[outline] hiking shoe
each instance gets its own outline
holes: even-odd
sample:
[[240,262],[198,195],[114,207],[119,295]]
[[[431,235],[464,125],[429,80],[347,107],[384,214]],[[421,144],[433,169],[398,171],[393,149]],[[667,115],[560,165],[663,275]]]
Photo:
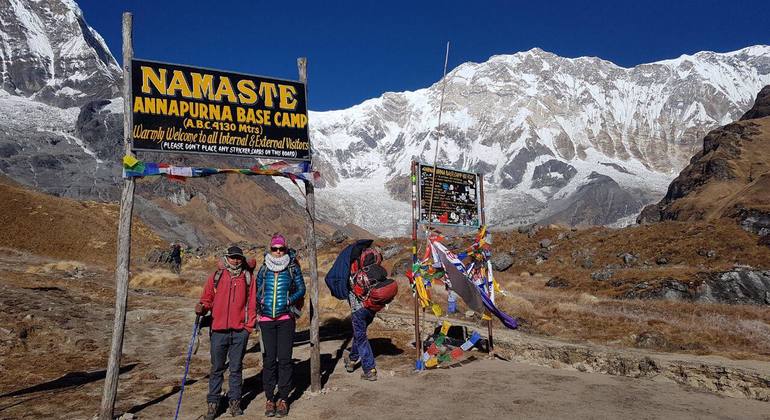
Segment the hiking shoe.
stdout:
[[244,414],[242,409],[240,405],[240,399],[235,400],[235,399],[229,401],[229,407],[230,413],[232,417],[239,416]]
[[377,372],[375,368],[372,368],[370,371],[361,373],[361,377],[362,379],[370,381],[377,381]]
[[280,399],[277,401],[276,408],[276,413],[277,417],[283,417],[287,415],[288,415],[288,405],[285,399]]
[[345,355],[343,360],[345,369],[348,373],[352,373],[355,369],[358,364],[360,364],[360,360],[351,360],[349,356],[350,355]]
[[275,403],[271,400],[266,400],[265,409],[265,416],[268,417],[274,417],[276,414],[276,407]]
[[207,411],[203,418],[205,419],[203,420],[213,420],[216,416],[218,410],[219,404],[217,403],[212,402],[208,402],[207,405]]

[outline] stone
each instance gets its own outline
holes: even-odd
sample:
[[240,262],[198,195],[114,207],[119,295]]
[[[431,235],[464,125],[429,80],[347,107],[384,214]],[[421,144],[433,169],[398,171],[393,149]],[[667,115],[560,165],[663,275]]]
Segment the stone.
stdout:
[[409,271],[412,265],[412,257],[407,257],[401,259],[394,263],[393,267],[391,271],[391,276],[396,277],[394,276],[405,275]]
[[593,262],[591,258],[589,257],[585,257],[581,263],[581,267],[585,269],[591,269],[593,266]]
[[565,279],[557,276],[548,280],[545,284],[546,287],[555,288],[566,288],[570,287],[570,282]]
[[713,302],[724,303],[765,305],[769,303],[770,299],[770,271],[750,270],[732,270],[724,272],[706,273],[706,277],[695,293],[695,300],[702,302]]
[[502,253],[497,253],[493,255],[490,261],[492,265],[492,268],[496,271],[505,271],[510,268],[513,264],[514,260],[510,254],[505,252],[500,252]]
[[669,348],[670,344],[663,334],[657,331],[644,331],[637,336],[635,340],[635,346],[640,348],[658,350],[664,350]]
[[382,257],[386,260],[391,258],[395,256],[402,251],[403,247],[401,245],[397,244],[391,244],[382,248]]
[[638,258],[634,255],[629,253],[623,253],[618,256],[623,260],[623,261],[625,265],[631,265],[637,262]]
[[597,281],[604,281],[608,280],[612,277],[613,273],[613,271],[609,269],[604,269],[599,271],[591,273],[591,279]]
[[541,240],[539,243],[540,248],[546,248],[546,249],[550,246],[552,242],[551,240],[546,238],[546,239]]
[[659,265],[664,265],[668,264],[669,261],[668,258],[664,257],[658,257],[655,261],[656,264]]
[[337,229],[334,233],[331,239],[334,243],[338,244],[344,242],[347,238],[348,240],[348,235],[341,230]]

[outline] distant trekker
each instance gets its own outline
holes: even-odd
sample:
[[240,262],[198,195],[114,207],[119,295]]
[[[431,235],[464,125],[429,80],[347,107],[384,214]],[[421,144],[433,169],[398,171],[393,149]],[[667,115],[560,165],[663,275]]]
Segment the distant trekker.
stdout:
[[256,282],[252,281],[255,259],[248,264],[241,248],[232,245],[227,251],[218,270],[211,274],[207,280],[199,302],[195,307],[196,314],[203,315],[210,311],[212,315],[211,326],[211,368],[205,420],[213,420],[218,412],[225,368],[229,361],[229,387],[228,391],[229,409],[232,416],[242,415],[241,401],[242,391],[242,363],[246,351],[249,334],[253,331],[257,320],[256,299]]
[[172,245],[171,253],[169,257],[171,265],[172,272],[179,274],[181,270],[182,259],[181,254],[182,250],[181,249],[181,244],[177,243]]
[[358,258],[353,261],[351,265],[350,292],[348,300],[351,307],[351,320],[353,332],[353,342],[350,350],[344,359],[345,371],[352,373],[359,363],[363,369],[361,379],[377,381],[377,373],[374,355],[367,334],[368,327],[372,322],[376,314],[392,301],[397,293],[397,284],[394,280],[387,278],[387,271],[381,266],[382,256],[378,248],[368,248],[363,250]]

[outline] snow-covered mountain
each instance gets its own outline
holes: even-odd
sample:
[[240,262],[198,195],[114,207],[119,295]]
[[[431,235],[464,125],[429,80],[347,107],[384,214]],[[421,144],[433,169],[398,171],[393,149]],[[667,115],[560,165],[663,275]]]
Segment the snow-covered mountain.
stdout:
[[503,225],[542,221],[563,222],[573,224],[611,224],[620,220],[631,220],[645,204],[659,198],[678,171],[685,166],[707,131],[735,120],[752,105],[756,93],[770,81],[770,46],[754,46],[727,53],[701,52],[626,69],[595,57],[565,58],[537,49],[510,55],[493,56],[485,63],[465,63],[448,73],[441,129],[437,128],[441,83],[413,92],[389,93],[345,110],[311,113],[310,122],[315,164],[323,174],[326,186],[317,193],[318,208],[325,215],[349,220],[374,232],[392,235],[407,234],[410,221],[408,175],[412,158],[432,165],[436,144],[440,143],[439,165],[485,173],[486,206],[490,223]]
[[96,99],[118,96],[122,72],[101,36],[86,24],[81,11],[73,0],[38,1],[18,0],[4,0],[6,4],[0,7],[0,71],[2,75],[2,89],[14,95],[24,96],[42,102],[61,107],[79,106]]
[[[758,90],[770,82],[770,46],[755,46],[728,53],[704,52],[626,69],[597,58],[564,58],[536,49],[511,55],[494,56],[484,63],[464,63],[448,74],[442,128],[437,127],[441,82],[414,92],[388,93],[346,110],[310,113],[310,124],[315,166],[322,172],[325,183],[316,194],[320,216],[343,224],[352,222],[381,235],[407,234],[410,214],[408,173],[412,158],[431,164],[436,145],[440,140],[439,165],[484,173],[488,220],[495,225],[507,225],[537,221],[602,224],[616,224],[633,219],[643,205],[661,198],[673,176],[685,165],[707,131],[736,119],[750,107]],[[117,191],[122,137],[122,101],[120,97],[120,69],[99,34],[87,25],[77,4],[71,0],[8,0],[0,5],[0,171],[23,183],[48,192],[79,198],[115,199]],[[295,186],[286,189],[296,195]]]

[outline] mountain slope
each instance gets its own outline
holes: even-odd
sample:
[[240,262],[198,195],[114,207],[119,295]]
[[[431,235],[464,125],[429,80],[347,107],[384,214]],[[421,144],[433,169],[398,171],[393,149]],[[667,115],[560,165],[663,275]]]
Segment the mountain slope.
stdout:
[[[403,199],[404,183],[412,158],[432,163],[438,136],[440,140],[439,165],[485,173],[488,214],[491,222],[515,224],[548,218],[571,223],[593,223],[592,218],[559,218],[559,205],[591,182],[593,173],[608,176],[630,195],[621,206],[626,212],[602,212],[600,208],[581,208],[579,213],[601,213],[597,220],[612,221],[638,212],[644,204],[663,194],[673,174],[686,164],[700,138],[709,130],[736,119],[751,106],[754,94],[770,80],[770,46],[755,46],[724,54],[704,52],[626,69],[594,57],[568,59],[537,49],[511,55],[494,56],[484,63],[465,63],[448,73],[442,128],[437,130],[441,83],[413,92],[389,93],[346,110],[311,113],[311,129],[317,165],[322,168],[327,187],[319,194],[320,208],[353,216],[371,230],[404,235],[409,212]],[[387,191],[395,199],[367,206],[340,205],[339,197],[351,197],[346,201],[360,203],[369,190],[378,195]],[[366,215],[378,211],[395,215],[386,219]]]
[[43,1],[9,0],[0,9],[0,69],[2,75],[2,88],[10,93],[31,98],[49,104],[64,107],[80,106],[95,99],[114,97],[118,95],[122,72],[100,35],[86,24],[81,10],[73,0],[47,0]]
[[722,218],[736,219],[745,229],[766,237],[770,234],[770,84],[758,94],[754,107],[744,114],[741,120],[711,131],[703,140],[703,147],[670,185],[666,195],[659,203],[646,207],[639,218],[639,222],[653,222],[661,220],[698,220],[713,221]]

